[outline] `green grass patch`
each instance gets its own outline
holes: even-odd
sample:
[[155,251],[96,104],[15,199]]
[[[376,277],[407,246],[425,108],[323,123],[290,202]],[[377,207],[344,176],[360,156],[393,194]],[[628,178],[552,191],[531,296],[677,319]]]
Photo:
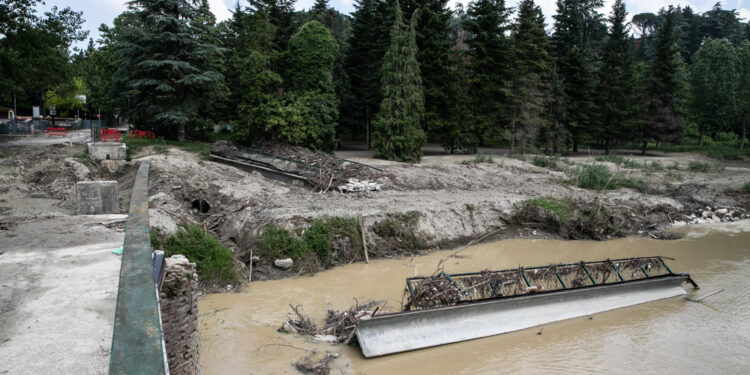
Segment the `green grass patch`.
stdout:
[[181,225],[178,231],[164,240],[163,245],[166,257],[178,254],[184,255],[192,262],[196,263],[197,271],[202,282],[223,284],[236,283],[239,279],[234,264],[232,252],[198,224]]
[[189,152],[198,153],[205,160],[209,159],[209,154],[213,146],[212,144],[190,141],[186,141],[182,142],[174,140],[165,139],[160,137],[152,140],[143,138],[131,138],[128,136],[124,136],[123,141],[127,147],[127,161],[131,160],[132,155],[142,148],[146,147],[153,146],[155,152],[164,152],[170,147],[177,147]]
[[[362,252],[362,243],[357,220],[353,218],[327,217],[315,219],[307,228],[291,232],[275,224],[271,224],[265,227],[259,243],[259,256],[269,262],[282,258],[291,258],[296,261],[300,259],[308,260],[314,258],[318,259],[325,268],[331,267],[338,262],[349,262]],[[346,245],[341,245],[342,240]]]
[[525,200],[522,204],[529,206],[535,206],[546,210],[554,214],[562,222],[566,223],[573,207],[572,202],[570,198],[560,199],[549,197],[543,197],[541,198],[537,198]]
[[640,169],[642,165],[637,162],[637,161],[630,159],[624,159],[621,165],[626,168],[635,169]]
[[748,181],[742,186],[741,190],[746,193],[750,193],[750,181]]
[[719,172],[724,170],[725,166],[721,164],[717,163],[709,163],[701,161],[692,161],[688,163],[687,169],[691,171],[698,172]]
[[602,190],[611,190],[621,188],[631,188],[642,192],[646,190],[643,181],[630,179],[619,173],[615,173],[611,171],[603,165],[594,164],[580,167],[568,173],[572,176],[569,181],[577,186],[586,189],[601,191]]

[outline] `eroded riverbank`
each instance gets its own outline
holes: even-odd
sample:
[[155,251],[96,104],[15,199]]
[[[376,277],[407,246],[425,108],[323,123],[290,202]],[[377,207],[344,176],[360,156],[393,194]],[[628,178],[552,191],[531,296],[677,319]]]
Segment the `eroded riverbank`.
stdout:
[[513,239],[471,247],[446,264],[446,272],[461,272],[486,268],[497,269],[518,266],[595,259],[658,255],[677,258],[671,264],[675,270],[689,272],[702,288],[697,294],[701,295],[722,288],[726,291],[709,298],[703,305],[675,298],[596,315],[591,319],[577,319],[543,326],[541,336],[533,329],[477,340],[368,360],[364,359],[356,347],[336,346],[302,337],[276,332],[289,311],[289,304],[302,304],[306,312],[321,321],[327,309],[343,310],[358,300],[386,300],[393,310],[399,309],[405,277],[433,272],[439,259],[450,253],[441,251],[417,258],[379,259],[367,264],[357,263],[309,276],[247,284],[241,293],[210,294],[200,300],[201,367],[204,373],[241,374],[296,373],[293,363],[308,354],[306,350],[339,352],[340,357],[332,362],[333,372],[366,374],[399,373],[421,374],[450,373],[467,374],[537,372],[621,373],[644,372],[674,373],[743,372],[750,364],[750,289],[744,281],[750,270],[750,220],[709,226],[692,226],[680,229],[689,233],[685,240],[661,241],[639,238],[628,238],[605,242]]

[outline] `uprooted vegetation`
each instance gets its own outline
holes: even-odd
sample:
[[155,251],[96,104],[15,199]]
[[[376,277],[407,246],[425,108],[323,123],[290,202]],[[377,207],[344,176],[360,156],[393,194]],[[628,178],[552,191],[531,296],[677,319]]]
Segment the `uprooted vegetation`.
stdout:
[[279,329],[280,332],[291,333],[295,333],[312,336],[327,336],[327,340],[337,343],[348,343],[352,340],[357,323],[362,316],[369,315],[374,315],[381,308],[385,306],[385,301],[370,301],[361,305],[355,298],[355,305],[344,311],[328,310],[323,325],[319,328],[312,319],[306,314],[301,306],[290,306],[292,313],[290,313],[286,322]]
[[[404,213],[393,213],[389,214],[383,219],[377,222],[373,226],[373,232],[378,236],[383,239],[384,250],[389,251],[395,251],[402,254],[412,254],[427,247],[428,237],[418,231],[418,224],[421,213],[417,211],[411,211]],[[377,255],[378,250],[374,251]]]
[[[657,227],[657,223],[663,220],[662,216],[668,216],[674,208],[667,206],[658,206],[647,209],[641,207],[640,217],[635,216],[631,209],[623,207],[609,207],[597,198],[592,202],[567,198],[542,197],[524,201],[517,205],[511,219],[513,224],[525,227],[533,228],[556,234],[568,239],[585,239],[604,240],[627,235],[640,230],[652,230]],[[667,234],[658,234],[664,236]]]

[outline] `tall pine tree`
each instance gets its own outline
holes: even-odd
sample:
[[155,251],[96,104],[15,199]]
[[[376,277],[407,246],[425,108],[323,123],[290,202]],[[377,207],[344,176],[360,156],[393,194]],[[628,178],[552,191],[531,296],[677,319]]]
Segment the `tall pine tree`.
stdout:
[[736,96],[738,100],[738,110],[741,129],[740,130],[741,143],[739,147],[743,150],[747,136],[747,127],[750,120],[750,39],[743,41],[737,48],[738,67],[739,75],[738,90]]
[[468,34],[466,42],[469,48],[469,56],[471,73],[472,119],[475,125],[474,132],[480,144],[484,144],[492,137],[497,136],[507,121],[509,98],[510,60],[511,46],[509,38],[504,34],[508,28],[508,11],[503,0],[478,0],[470,3],[468,9],[469,19],[464,23],[464,27]]
[[134,0],[129,3],[129,8],[135,15],[137,22],[125,28],[119,36],[119,73],[128,83],[130,102],[130,118],[137,127],[143,128],[153,126],[162,134],[181,140],[185,140],[185,126],[189,119],[196,117],[205,97],[218,88],[224,77],[213,68],[212,62],[219,53],[218,46],[208,43],[201,39],[200,30],[190,24],[198,16],[196,3],[179,0]]
[[656,33],[655,56],[651,71],[651,79],[648,97],[648,113],[643,135],[642,153],[645,154],[648,141],[652,140],[672,142],[677,140],[681,137],[683,122],[680,103],[683,93],[682,81],[683,62],[680,51],[676,29],[677,16],[677,10],[670,6],[666,12],[664,22],[658,29]]
[[599,93],[601,124],[600,135],[604,142],[605,153],[609,154],[611,145],[620,140],[632,139],[633,133],[633,119],[637,118],[635,111],[633,77],[633,45],[628,33],[626,22],[627,13],[623,0],[615,0],[609,20],[610,26],[609,37],[604,48],[602,69],[600,70]]
[[424,112],[424,97],[419,65],[417,60],[416,29],[417,13],[413,14],[409,25],[404,25],[401,10],[397,0],[394,11],[394,20],[390,35],[391,39],[390,45],[383,59],[381,85],[383,96],[374,129],[376,153],[375,157],[393,160],[411,162],[418,162],[422,155],[421,149],[426,141],[426,137],[422,127]]
[[573,151],[577,151],[582,137],[587,134],[591,134],[595,129],[595,119],[596,105],[594,99],[594,92],[596,85],[595,76],[593,72],[591,46],[596,44],[591,39],[596,27],[592,26],[592,22],[599,19],[596,9],[602,5],[602,0],[557,0],[558,11],[555,17],[555,32],[553,37],[557,58],[560,77],[563,83],[565,114],[564,123],[571,136]]
[[533,0],[523,0],[519,5],[519,11],[518,18],[513,31],[513,83],[511,131],[511,155],[515,150],[516,141],[520,140],[522,153],[526,153],[526,147],[535,140],[545,120],[545,100],[548,95],[549,61],[547,34],[544,29],[545,24],[541,8],[536,5]]

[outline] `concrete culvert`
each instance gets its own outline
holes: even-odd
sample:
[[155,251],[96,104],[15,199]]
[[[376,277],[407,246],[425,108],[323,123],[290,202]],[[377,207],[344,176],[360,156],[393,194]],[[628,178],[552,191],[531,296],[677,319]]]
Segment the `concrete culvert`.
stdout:
[[201,213],[207,213],[211,210],[211,205],[206,200],[202,199],[195,199],[192,203],[192,208],[197,210]]

